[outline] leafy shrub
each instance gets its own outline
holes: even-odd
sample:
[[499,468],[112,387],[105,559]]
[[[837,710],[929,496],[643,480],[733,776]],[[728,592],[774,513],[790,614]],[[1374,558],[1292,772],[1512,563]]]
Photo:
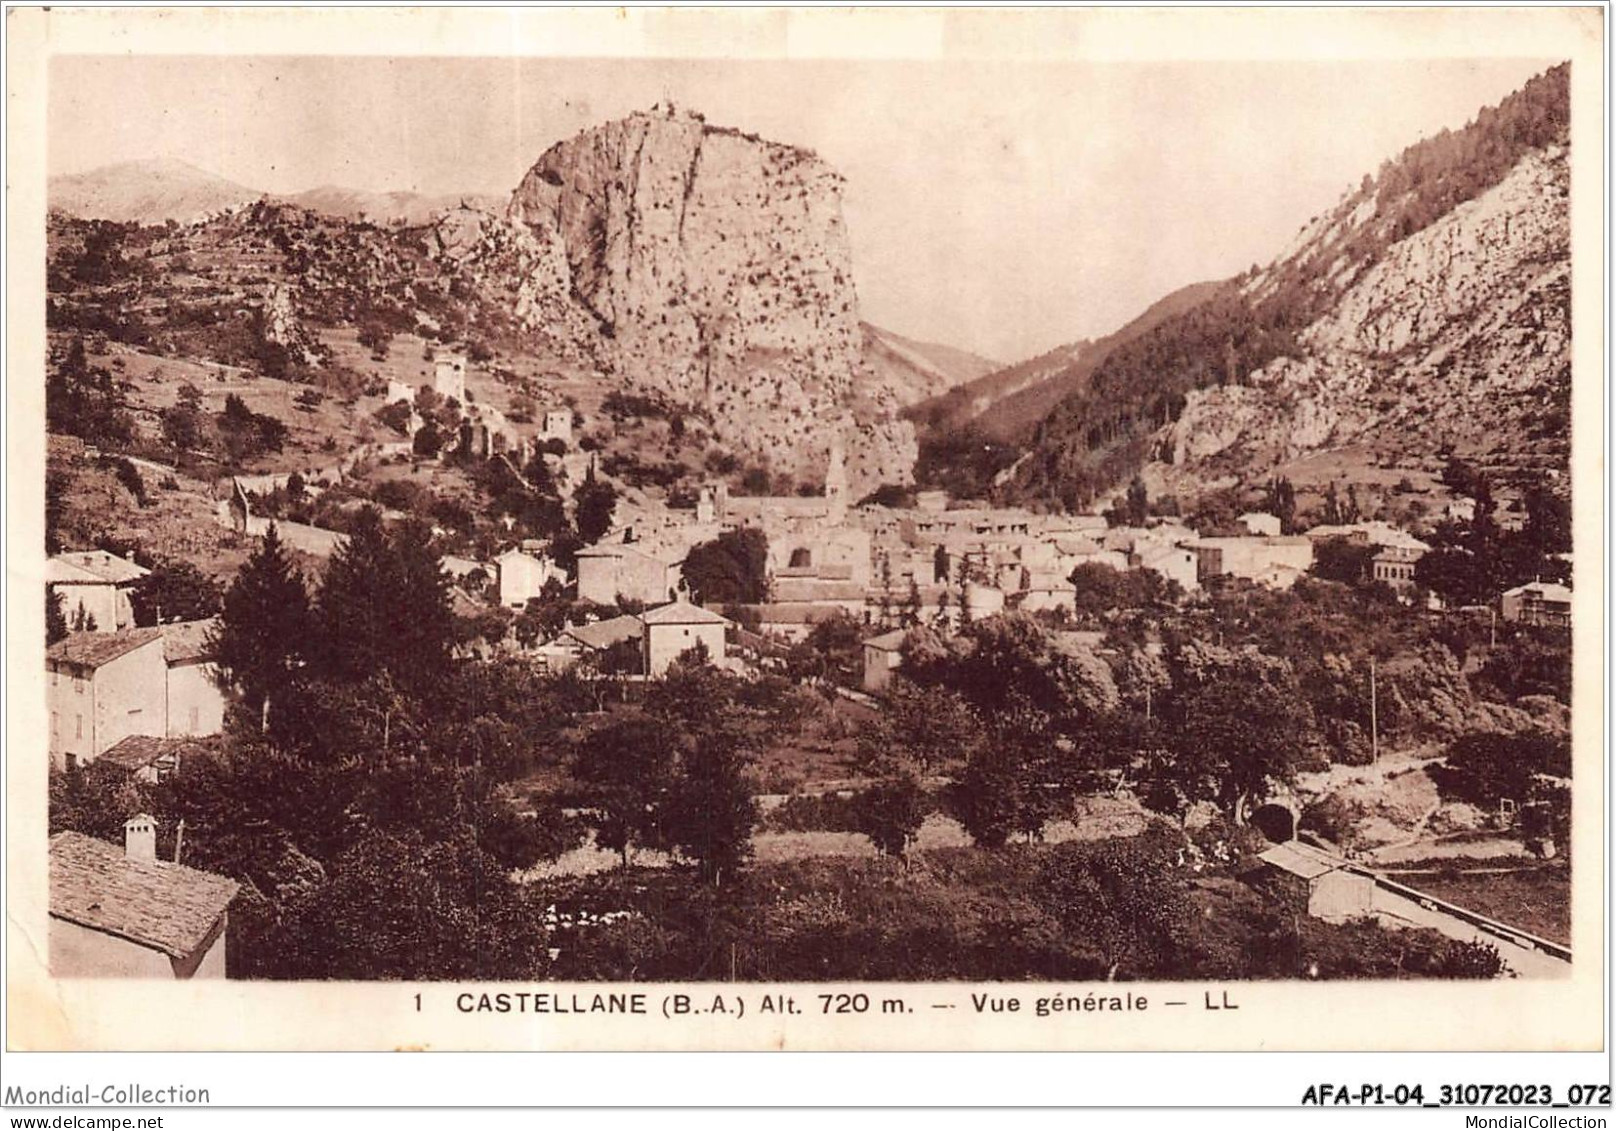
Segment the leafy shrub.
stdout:
[[759,826],[760,830],[772,832],[864,832],[863,822],[858,797],[831,793],[809,795],[794,795],[765,813]]

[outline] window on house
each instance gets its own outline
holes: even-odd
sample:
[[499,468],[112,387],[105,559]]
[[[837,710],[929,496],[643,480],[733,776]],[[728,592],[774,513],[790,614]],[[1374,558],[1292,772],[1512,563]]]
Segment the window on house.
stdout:
[[72,753],[66,753],[64,757],[65,768],[69,771],[77,771],[79,763],[77,756]]
[[51,734],[55,735],[59,734],[59,717],[57,712],[51,712]]
[[195,706],[191,706],[188,711],[188,731],[194,733],[199,730],[199,707]]
[[84,688],[87,681],[76,676],[75,675],[74,680],[75,693],[81,695],[84,693]]
[[83,715],[75,715],[75,738],[83,739]]

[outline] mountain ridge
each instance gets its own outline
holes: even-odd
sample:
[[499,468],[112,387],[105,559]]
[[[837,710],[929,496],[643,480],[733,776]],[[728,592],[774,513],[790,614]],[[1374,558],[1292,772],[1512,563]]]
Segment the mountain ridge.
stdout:
[[[1531,409],[1502,401],[1475,359],[1488,350],[1489,311],[1465,300],[1443,310],[1451,324],[1400,338],[1398,348],[1333,334],[1342,362],[1351,348],[1361,349],[1351,390],[1329,393],[1330,412],[1314,416],[1323,403],[1298,385],[1326,382],[1318,330],[1383,263],[1398,262],[1405,270],[1398,280],[1381,272],[1374,287],[1382,302],[1392,302],[1401,287],[1447,294],[1448,279],[1420,274],[1418,256],[1455,264],[1430,231],[1450,231],[1460,209],[1500,189],[1525,162],[1545,158],[1563,169],[1569,118],[1569,68],[1564,63],[1541,74],[1458,131],[1441,131],[1388,160],[1312,221],[1269,265],[1226,283],[1201,302],[1115,351],[1096,369],[1088,386],[1059,402],[1040,424],[999,497],[1042,506],[1086,507],[1150,465],[1186,490],[1259,476],[1280,462],[1279,436],[1246,444],[1243,451],[1268,453],[1254,465],[1242,466],[1231,444],[1208,454],[1173,429],[1190,406],[1219,401],[1263,403],[1248,419],[1254,429],[1266,411],[1270,428],[1292,427],[1309,442],[1289,445],[1289,456],[1374,434],[1379,422],[1401,420],[1427,396],[1444,403],[1468,385],[1483,395],[1464,406],[1467,419],[1479,419],[1477,454],[1517,462],[1526,455],[1518,438],[1554,430],[1569,410],[1568,348],[1557,327],[1568,321],[1568,296],[1551,293],[1569,278],[1569,235],[1557,173],[1547,177],[1548,195],[1511,194],[1500,227],[1531,222],[1541,241],[1518,259],[1488,260],[1500,244],[1482,242],[1462,265],[1465,288],[1480,280],[1494,305],[1509,305],[1511,293],[1525,287],[1543,299],[1535,331],[1490,354],[1489,365],[1517,366],[1538,375],[1539,388],[1510,394],[1538,400]],[[1409,455],[1433,455],[1456,437],[1398,426]],[[1566,279],[1535,287],[1534,256]],[[1564,467],[1565,452],[1541,451],[1530,456],[1552,470]],[[1275,415],[1281,386],[1287,394],[1301,416]],[[1545,349],[1565,375],[1549,373],[1536,360]],[[1199,476],[1195,465],[1214,454],[1222,455]],[[1267,387],[1267,394],[1231,390]]]
[[159,224],[169,221],[186,224],[229,209],[243,207],[259,200],[286,203],[338,218],[413,225],[428,223],[434,214],[468,202],[492,212],[503,208],[506,198],[503,194],[475,193],[423,193],[411,190],[366,190],[328,183],[303,190],[277,193],[245,185],[178,158],[156,157],[117,162],[76,173],[54,175],[47,180],[47,199],[50,209],[83,219],[126,223]]

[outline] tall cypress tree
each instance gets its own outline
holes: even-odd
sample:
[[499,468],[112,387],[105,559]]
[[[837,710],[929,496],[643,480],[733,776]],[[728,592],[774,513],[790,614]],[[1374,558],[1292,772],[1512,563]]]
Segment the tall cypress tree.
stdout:
[[259,719],[261,728],[268,729],[272,705],[282,702],[298,679],[308,651],[311,624],[308,596],[301,574],[291,561],[273,523],[262,542],[246,562],[224,597],[222,610],[211,640],[216,664],[223,678],[240,692],[243,706]]
[[593,544],[608,533],[611,527],[617,499],[616,492],[611,484],[596,478],[594,461],[590,462],[585,477],[575,494],[575,522],[579,537],[586,544]]
[[64,611],[62,594],[58,589],[47,590],[46,611],[47,646],[53,644],[67,636],[69,631],[67,620]]

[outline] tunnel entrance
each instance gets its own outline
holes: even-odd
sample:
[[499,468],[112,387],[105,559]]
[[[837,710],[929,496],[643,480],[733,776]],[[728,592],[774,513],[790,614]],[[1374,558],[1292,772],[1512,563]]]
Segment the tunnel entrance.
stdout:
[[1269,803],[1259,807],[1251,814],[1250,823],[1271,842],[1282,843],[1295,839],[1296,833],[1296,816],[1288,807],[1277,803]]

